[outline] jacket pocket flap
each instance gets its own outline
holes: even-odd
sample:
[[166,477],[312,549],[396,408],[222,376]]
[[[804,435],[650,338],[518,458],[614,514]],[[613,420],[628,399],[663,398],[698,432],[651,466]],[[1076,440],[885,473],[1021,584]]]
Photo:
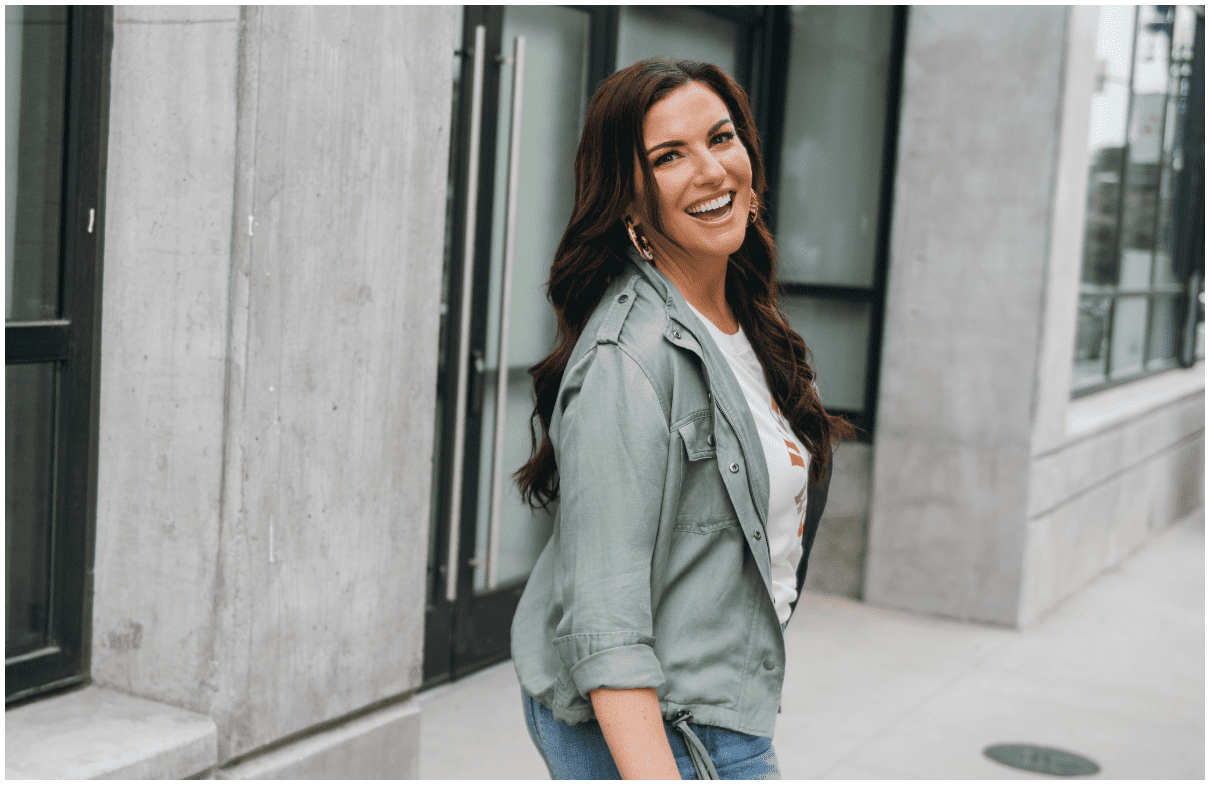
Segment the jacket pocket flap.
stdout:
[[689,461],[695,461],[707,458],[714,458],[716,454],[711,416],[706,412],[689,420],[677,429],[685,446]]

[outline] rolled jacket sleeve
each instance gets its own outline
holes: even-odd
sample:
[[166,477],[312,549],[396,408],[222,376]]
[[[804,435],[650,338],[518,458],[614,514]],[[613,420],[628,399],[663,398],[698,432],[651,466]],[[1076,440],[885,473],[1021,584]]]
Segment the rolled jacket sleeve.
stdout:
[[572,369],[562,392],[555,454],[559,470],[561,590],[564,610],[553,642],[578,691],[585,699],[593,689],[660,688],[665,677],[654,651],[651,570],[665,488],[670,435],[660,399],[644,369],[617,344],[603,343],[590,350]]

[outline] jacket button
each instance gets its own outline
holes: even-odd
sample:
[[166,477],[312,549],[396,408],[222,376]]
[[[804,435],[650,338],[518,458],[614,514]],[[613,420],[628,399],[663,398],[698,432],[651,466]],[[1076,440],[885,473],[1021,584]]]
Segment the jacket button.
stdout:
[[729,470],[733,473],[738,473],[739,469],[739,465],[733,461],[729,466]]
[[622,294],[618,297],[617,302],[620,303],[625,303],[628,299],[628,295],[626,294]]
[[708,434],[706,438],[706,442],[709,446],[713,446],[715,443],[715,439],[713,434]]
[[679,339],[681,338],[681,334],[678,330],[674,330],[674,334],[673,332],[675,338]]
[[761,540],[762,536],[762,532],[758,529],[754,531],[754,535],[755,539],[760,540]]
[[775,661],[771,658],[765,658],[762,664],[766,670],[773,670],[775,667]]

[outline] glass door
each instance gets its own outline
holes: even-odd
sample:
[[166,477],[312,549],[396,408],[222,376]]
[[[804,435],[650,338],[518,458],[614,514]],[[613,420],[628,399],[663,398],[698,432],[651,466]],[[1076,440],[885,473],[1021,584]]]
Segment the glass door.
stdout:
[[532,386],[527,369],[552,350],[556,324],[544,290],[551,261],[574,202],[573,164],[588,95],[588,57],[592,13],[574,8],[514,6],[464,9],[455,148],[452,164],[450,239],[439,419],[438,476],[434,494],[424,681],[433,684],[509,656],[509,626],[524,583],[551,531],[550,515],[523,503],[511,476],[529,457]]
[[455,82],[443,301],[426,616],[424,683],[428,687],[508,657],[511,620],[524,585],[551,532],[552,517],[523,503],[511,477],[531,453],[532,382],[527,370],[553,349],[556,323],[544,289],[552,260],[574,203],[574,159],[590,94],[606,75],[642,57],[659,54],[715,61],[733,73],[752,39],[752,26],[684,7],[648,10],[623,7],[496,6],[464,7],[453,71]]

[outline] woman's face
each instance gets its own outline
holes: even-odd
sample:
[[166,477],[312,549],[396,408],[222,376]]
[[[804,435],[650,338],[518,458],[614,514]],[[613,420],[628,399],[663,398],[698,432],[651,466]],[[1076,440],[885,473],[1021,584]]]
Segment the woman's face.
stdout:
[[[725,258],[739,249],[744,240],[752,195],[752,171],[748,152],[737,135],[726,104],[710,87],[691,81],[670,93],[650,108],[644,120],[645,153],[652,168],[659,192],[659,206],[663,229],[662,236],[641,219],[641,209],[636,212],[658,254],[666,239],[696,259]],[[642,178],[640,172],[637,181],[641,189]]]

